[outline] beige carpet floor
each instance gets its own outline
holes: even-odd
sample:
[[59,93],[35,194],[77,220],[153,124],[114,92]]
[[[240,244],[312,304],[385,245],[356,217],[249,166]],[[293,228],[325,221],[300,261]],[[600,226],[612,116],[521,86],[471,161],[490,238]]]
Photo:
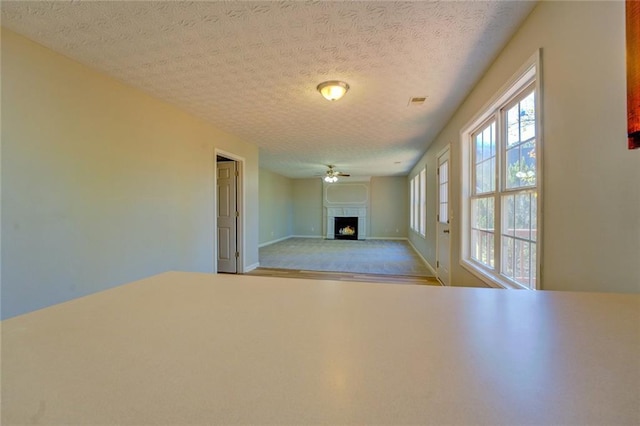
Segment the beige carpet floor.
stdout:
[[403,240],[364,240],[360,241],[346,240],[332,240],[308,238],[291,238],[286,240],[260,248],[259,253],[260,267],[316,271],[344,272],[353,273],[422,276],[432,276],[426,265],[407,241]]

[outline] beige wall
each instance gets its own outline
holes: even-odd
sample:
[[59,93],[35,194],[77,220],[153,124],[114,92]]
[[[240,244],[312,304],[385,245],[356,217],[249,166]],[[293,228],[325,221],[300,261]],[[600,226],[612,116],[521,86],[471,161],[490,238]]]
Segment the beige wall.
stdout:
[[408,185],[406,176],[399,177],[372,177],[370,183],[370,234],[371,238],[407,238],[408,226]]
[[299,236],[305,236],[318,237],[322,236],[322,211],[323,207],[322,200],[322,181],[319,177],[309,179],[293,179],[293,186],[294,225],[293,234]]
[[293,189],[292,180],[280,175],[264,169],[260,169],[259,176],[259,197],[260,215],[259,219],[260,235],[259,244],[264,244],[288,237],[293,233]]
[[626,114],[624,2],[541,2],[527,19],[431,146],[411,175],[416,174],[426,161],[429,185],[427,189],[429,209],[427,241],[411,236],[412,240],[429,262],[435,264],[435,198],[436,166],[436,155],[446,144],[451,144],[452,181],[452,285],[481,285],[480,281],[460,266],[460,131],[500,88],[538,48],[542,48],[543,141],[544,145],[543,211],[543,288],[553,290],[640,292],[640,188],[640,151],[629,151],[626,147]]
[[[368,238],[407,238],[407,217],[408,213],[406,183],[406,177],[374,177],[368,182],[369,192],[369,228],[367,232]],[[323,180],[317,179],[294,179],[294,235],[311,236],[324,236],[323,229]],[[354,182],[346,179],[345,183]]]
[[[413,230],[408,229],[407,233],[412,244],[420,253],[424,259],[428,262],[432,269],[436,266],[435,226],[436,220],[436,209],[435,207],[437,202],[436,193],[438,191],[436,173],[437,166],[434,152],[429,150],[414,167],[407,178],[405,186],[405,193],[409,201],[410,179],[423,170],[429,161],[426,173],[427,177],[426,182],[426,228],[425,237]],[[410,213],[408,208],[406,215],[408,223]]]
[[104,289],[163,271],[178,270],[210,272],[214,270],[214,149],[223,150],[245,160],[244,196],[246,205],[244,263],[249,266],[258,262],[258,149],[179,110],[111,79],[8,31],[2,31],[2,53],[2,316],[7,317]]
[[[288,236],[323,237],[323,184],[321,179],[289,179],[266,170],[260,169],[260,245]],[[406,238],[408,225],[408,197],[406,177],[373,177],[369,183],[370,197],[369,227],[367,234],[369,238]],[[287,211],[288,196],[290,196],[292,220],[293,226],[291,230],[287,228]],[[273,229],[274,235],[270,235]]]
[[[406,185],[406,177],[373,177],[367,184],[369,191],[369,228],[366,234],[368,238],[407,238],[407,217],[408,211]],[[306,236],[324,236],[323,209],[323,182],[319,179],[295,179],[294,184],[294,234]],[[345,184],[354,181],[344,180]]]

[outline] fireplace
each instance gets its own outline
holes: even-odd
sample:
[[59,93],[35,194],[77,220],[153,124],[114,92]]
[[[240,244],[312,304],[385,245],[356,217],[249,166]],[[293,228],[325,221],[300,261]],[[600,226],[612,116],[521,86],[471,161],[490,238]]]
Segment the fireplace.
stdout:
[[334,224],[334,239],[339,239],[358,240],[358,217],[335,217]]
[[[336,208],[332,207],[326,209],[326,232],[325,234],[327,239],[345,239],[362,240],[366,239],[367,233],[367,208],[353,208],[349,207],[341,208]],[[347,226],[351,226],[347,230],[344,229]],[[341,221],[346,220],[348,221],[345,223]],[[343,229],[342,234],[339,231]]]

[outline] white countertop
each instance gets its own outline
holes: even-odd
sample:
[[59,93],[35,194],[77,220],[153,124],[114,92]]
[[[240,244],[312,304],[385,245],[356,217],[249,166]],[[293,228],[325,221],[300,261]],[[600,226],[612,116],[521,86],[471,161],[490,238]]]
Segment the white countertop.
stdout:
[[3,321],[2,326],[2,425],[32,424],[282,424],[550,424],[603,425],[640,424],[640,295],[518,291],[341,282],[170,272]]

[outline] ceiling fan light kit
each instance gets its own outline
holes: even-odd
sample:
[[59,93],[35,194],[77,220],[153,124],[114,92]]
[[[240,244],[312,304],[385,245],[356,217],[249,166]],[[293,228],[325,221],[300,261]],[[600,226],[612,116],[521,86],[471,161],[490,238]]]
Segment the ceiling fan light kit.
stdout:
[[321,93],[324,98],[330,101],[338,100],[344,96],[349,89],[349,86],[346,82],[334,80],[332,81],[326,81],[321,83],[317,86],[317,90]]
[[336,166],[331,165],[327,165],[328,169],[325,174],[324,181],[328,183],[334,183],[338,181],[338,177],[341,176],[347,177],[351,176],[350,174],[346,174],[338,171],[333,168]]

